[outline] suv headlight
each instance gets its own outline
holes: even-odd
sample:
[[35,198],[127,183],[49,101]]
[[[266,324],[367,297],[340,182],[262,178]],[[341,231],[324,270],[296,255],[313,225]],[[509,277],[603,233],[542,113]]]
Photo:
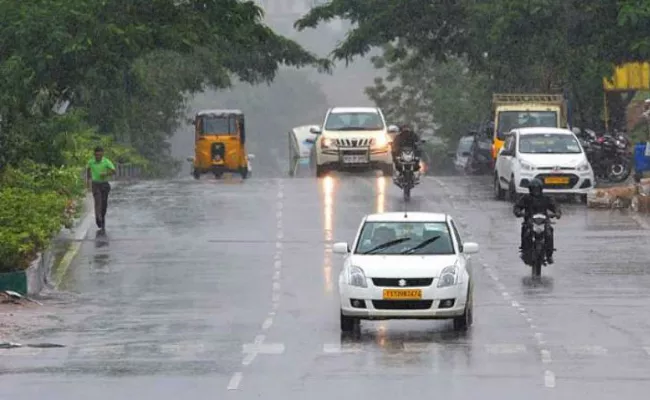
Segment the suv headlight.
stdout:
[[459,282],[459,277],[458,268],[455,266],[450,266],[444,268],[441,273],[437,286],[439,288],[447,287],[455,285]]
[[583,162],[577,166],[577,170],[582,172],[590,170],[590,165],[588,161],[585,161]]
[[381,136],[373,139],[372,142],[372,147],[375,148],[383,148],[389,145],[389,138],[386,134]]
[[349,285],[358,287],[367,288],[367,280],[364,271],[360,267],[352,266],[349,268],[348,281]]
[[322,148],[326,148],[335,147],[335,144],[334,140],[331,139],[323,136],[321,136],[320,143]]
[[531,171],[535,170],[535,167],[531,164],[520,160],[519,163],[521,167],[522,170],[527,171]]

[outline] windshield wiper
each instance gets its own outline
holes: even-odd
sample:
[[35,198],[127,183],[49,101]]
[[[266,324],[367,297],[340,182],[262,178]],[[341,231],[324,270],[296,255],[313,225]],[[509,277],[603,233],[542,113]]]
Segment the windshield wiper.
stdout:
[[409,240],[412,238],[408,237],[402,237],[404,238],[400,238],[389,241],[376,246],[365,252],[361,253],[362,254],[371,254],[375,252],[392,246]]
[[438,239],[440,238],[440,236],[437,236],[426,239],[417,245],[411,248],[405,250],[400,253],[402,254],[408,254],[427,246],[428,244],[432,243]]

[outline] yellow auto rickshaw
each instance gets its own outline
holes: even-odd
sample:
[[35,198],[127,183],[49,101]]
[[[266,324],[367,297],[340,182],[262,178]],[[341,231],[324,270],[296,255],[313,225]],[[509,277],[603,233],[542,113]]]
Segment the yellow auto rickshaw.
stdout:
[[192,174],[195,179],[199,179],[202,174],[212,173],[218,179],[226,172],[240,174],[244,180],[249,176],[249,159],[245,146],[245,119],[242,111],[233,109],[224,109],[222,110],[202,110],[197,113],[194,120],[195,132],[195,158],[187,158],[192,164]]

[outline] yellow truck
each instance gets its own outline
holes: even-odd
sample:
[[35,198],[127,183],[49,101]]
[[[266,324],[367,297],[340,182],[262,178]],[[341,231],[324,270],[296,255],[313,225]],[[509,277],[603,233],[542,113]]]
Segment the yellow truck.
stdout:
[[544,127],[567,128],[567,104],[563,94],[493,94],[492,104],[494,112],[494,133],[492,151],[493,160],[496,160],[499,151],[503,145],[507,134],[514,129],[525,127]]

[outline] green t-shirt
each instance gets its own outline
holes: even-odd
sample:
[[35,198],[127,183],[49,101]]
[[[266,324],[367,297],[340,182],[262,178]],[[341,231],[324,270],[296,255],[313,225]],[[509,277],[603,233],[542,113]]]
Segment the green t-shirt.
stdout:
[[108,171],[110,169],[115,170],[115,166],[108,158],[104,157],[98,162],[94,157],[89,160],[88,165],[89,170],[90,168],[91,174],[91,178],[93,182],[104,182],[108,181],[108,177],[102,177],[101,174]]

